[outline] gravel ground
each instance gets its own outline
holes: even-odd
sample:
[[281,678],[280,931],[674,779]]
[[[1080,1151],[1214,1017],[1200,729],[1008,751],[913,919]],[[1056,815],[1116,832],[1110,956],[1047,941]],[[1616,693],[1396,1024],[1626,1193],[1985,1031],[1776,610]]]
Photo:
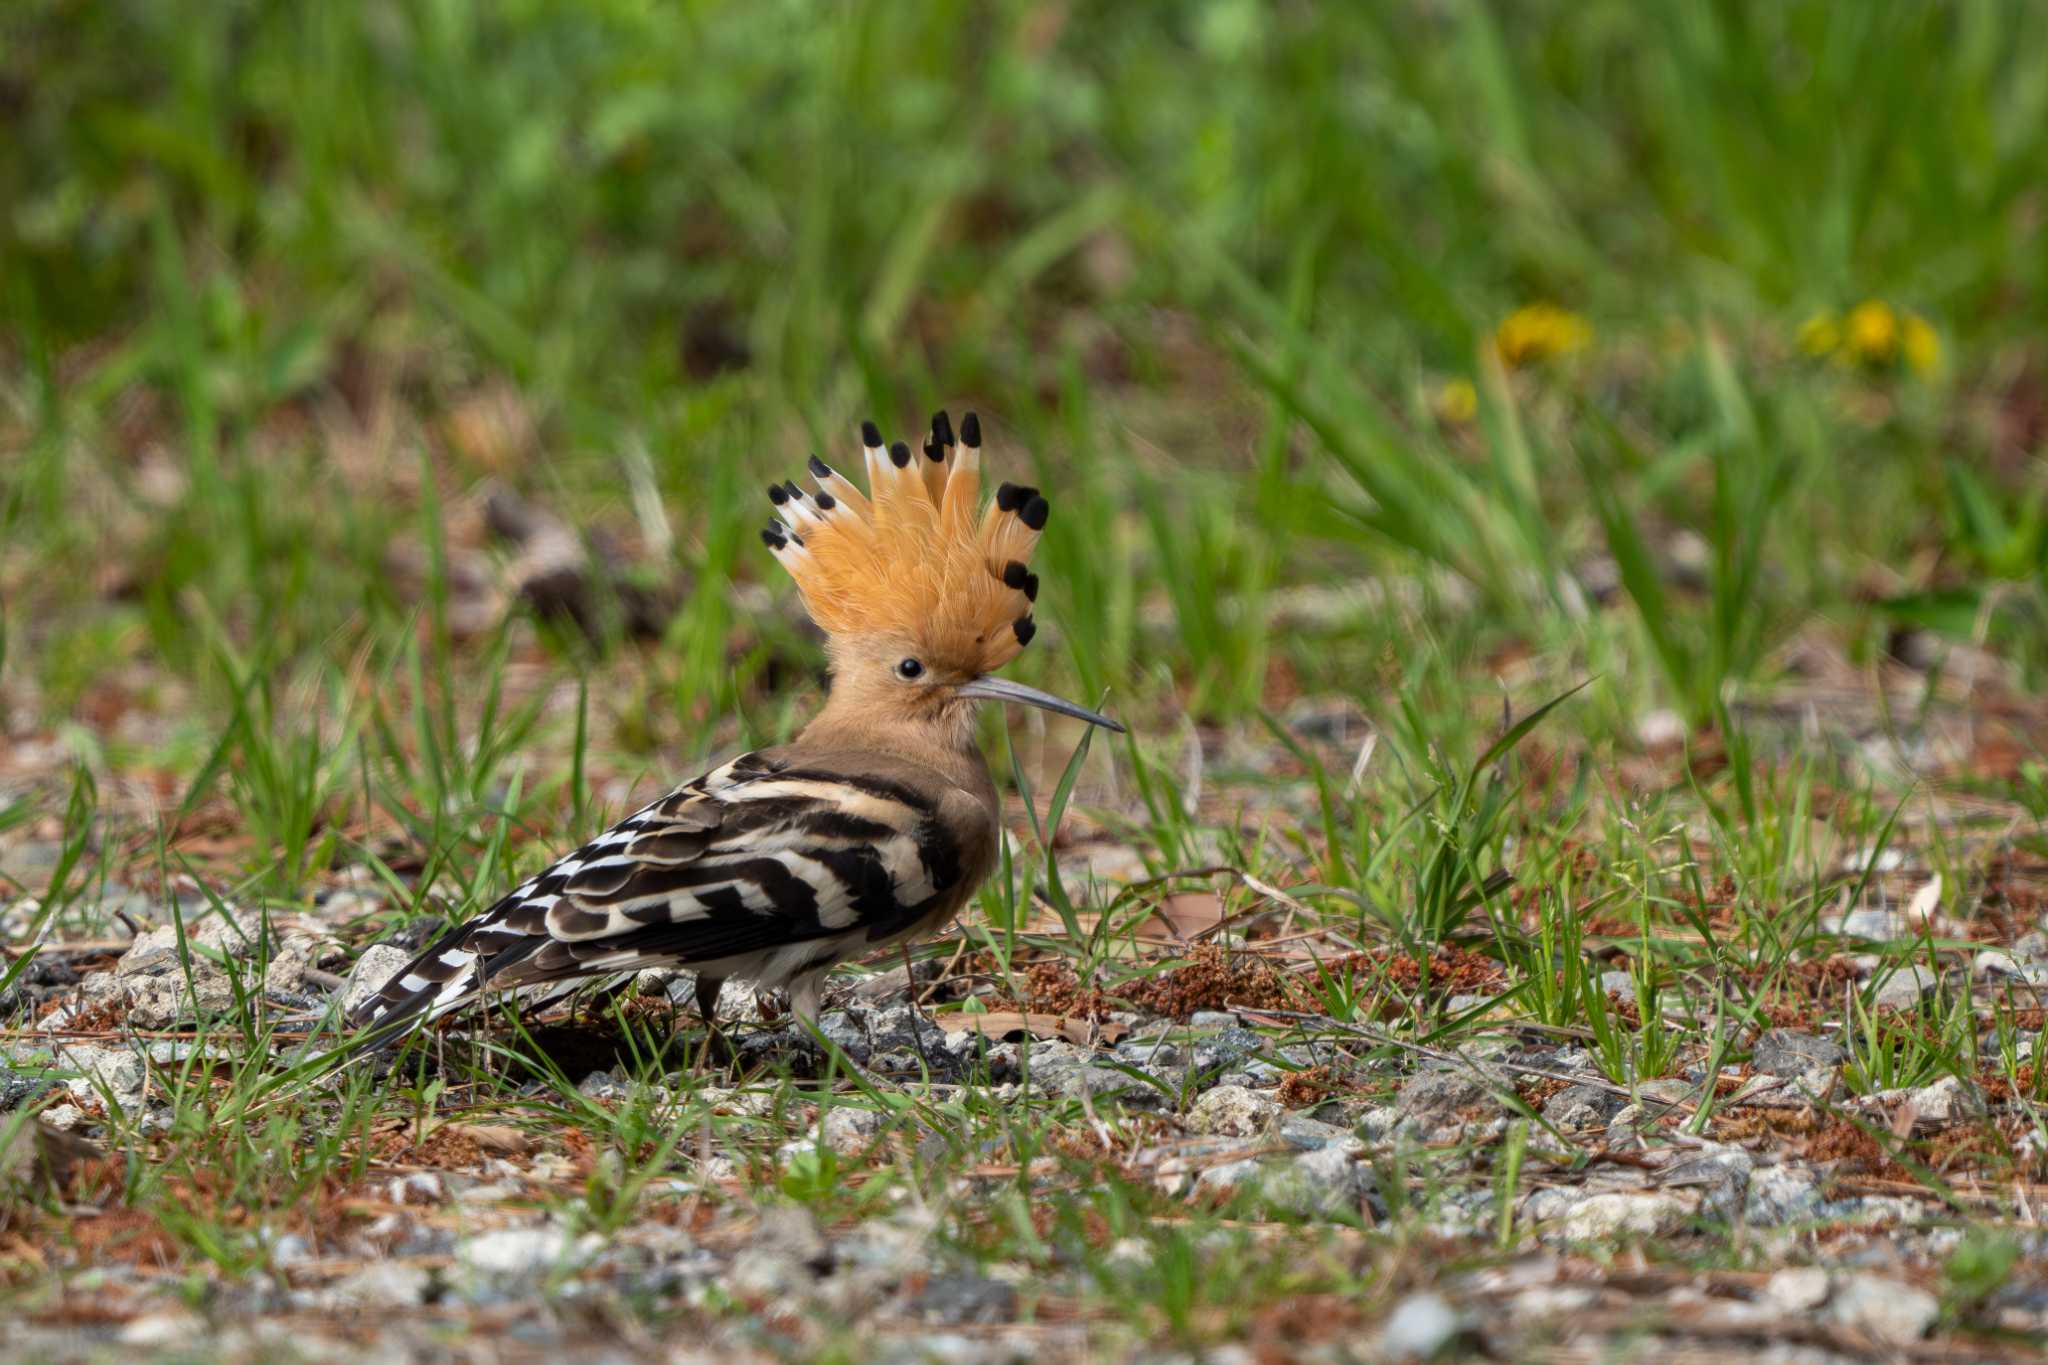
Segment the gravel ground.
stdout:
[[[913,1009],[901,969],[845,983],[820,1032],[872,1080],[826,1093],[799,1079],[826,1067],[822,1049],[730,986],[724,1005],[733,1065],[593,1066],[562,1077],[598,1113],[639,1106],[704,1129],[651,1176],[638,1215],[608,1227],[590,1213],[608,1161],[578,1129],[450,1111],[305,1197],[304,1217],[249,1221],[247,1268],[235,1274],[123,1209],[117,1183],[52,1190],[15,1178],[14,1255],[41,1257],[52,1276],[0,1330],[8,1358],[87,1359],[139,1351],[227,1358],[785,1357],[857,1342],[868,1359],[1073,1359],[1137,1345],[1095,1307],[1089,1265],[962,1249],[957,1220],[1027,1188],[1065,1196],[1074,1167],[932,1119],[935,1113],[1048,1115],[1049,1129],[1093,1146],[1098,1167],[1186,1209],[1203,1236],[1250,1256],[1329,1255],[1405,1262],[1375,1311],[1316,1323],[1312,1303],[1203,1358],[1390,1358],[1762,1353],[1774,1359],[1999,1358],[2000,1342],[2048,1333],[2048,1279],[2027,1270],[1967,1307],[1977,1334],[1957,1339],[1956,1263],[1971,1238],[1958,1211],[2031,1204],[2029,1187],[1988,1188],[1960,1168],[1919,1182],[1856,1160],[1861,1129],[1923,1138],[1977,1131],[2010,1108],[1954,1075],[1912,1088],[1845,1094],[1843,1044],[1825,1031],[1775,1027],[1746,1042],[1746,1061],[1724,1065],[1709,1123],[1694,1122],[1707,1077],[1697,1063],[1633,1086],[1615,1084],[1583,1043],[1512,1025],[1471,1030],[1450,1048],[1272,1007],[1068,1015],[1067,1033],[1003,1015]],[[254,987],[285,1018],[303,1018],[381,978],[403,951],[381,943],[355,956],[332,921],[264,922],[193,902],[183,951],[164,906],[124,906],[140,935],[49,954],[23,983],[38,1022],[5,1038],[0,1109],[138,1157],[182,1124],[195,1067],[235,1065],[232,1044],[167,1037]],[[858,1212],[789,1195],[818,1171],[874,1178],[881,1195]],[[1978,975],[2048,976],[2041,933],[1976,960]],[[689,998],[688,976],[649,974],[631,996],[652,1011]],[[1138,1272],[1158,1245],[1104,1231],[1102,1260]],[[2009,1228],[2019,1266],[2037,1266],[2048,1242],[2027,1217]],[[949,1005],[975,995],[928,964],[919,990]],[[505,1081],[504,1098],[548,1103],[563,1083]]]

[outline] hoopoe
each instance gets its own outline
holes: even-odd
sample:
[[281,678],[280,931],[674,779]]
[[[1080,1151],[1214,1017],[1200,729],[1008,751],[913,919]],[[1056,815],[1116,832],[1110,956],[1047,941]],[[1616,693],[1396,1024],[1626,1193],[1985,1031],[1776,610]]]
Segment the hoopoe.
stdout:
[[942,410],[918,458],[903,441],[886,447],[874,422],[862,424],[868,493],[812,455],[813,493],[787,481],[768,489],[778,514],[762,534],[826,636],[832,678],[826,705],[791,743],[743,754],[652,802],[518,886],[493,906],[443,936],[356,1010],[351,1023],[378,1027],[438,1017],[485,994],[667,966],[693,970],[699,1009],[712,1022],[722,981],[735,976],[765,990],[787,987],[793,1013],[814,1023],[823,976],[845,961],[933,934],[948,924],[996,866],[1000,799],[973,732],[981,700],[1025,703],[1121,732],[1118,722],[1041,691],[992,675],[1033,639],[1038,578],[1027,568],[1049,510],[1038,489],[1003,483],[982,506],[979,420],[969,412],[956,434]]

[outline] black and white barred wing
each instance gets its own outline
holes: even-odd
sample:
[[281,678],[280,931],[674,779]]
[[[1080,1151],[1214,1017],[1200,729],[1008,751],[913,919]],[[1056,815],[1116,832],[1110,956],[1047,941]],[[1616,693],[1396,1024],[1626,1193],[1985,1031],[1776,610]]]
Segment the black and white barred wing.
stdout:
[[488,910],[450,932],[390,980],[351,1020],[358,1025],[384,1025],[415,1015],[439,1016],[488,990],[510,990],[580,977],[671,966],[711,968],[774,988],[801,972],[818,969],[915,923],[960,877],[933,802],[908,784],[801,769],[762,753],[749,753],[658,799],[520,885]]

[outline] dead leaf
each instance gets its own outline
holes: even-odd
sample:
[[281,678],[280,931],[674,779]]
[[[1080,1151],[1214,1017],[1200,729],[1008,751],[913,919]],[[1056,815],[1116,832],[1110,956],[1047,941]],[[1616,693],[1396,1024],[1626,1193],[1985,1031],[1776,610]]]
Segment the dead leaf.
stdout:
[[24,1121],[8,1120],[0,1123],[0,1190],[15,1189],[25,1191],[61,1189],[68,1182],[73,1169],[83,1161],[103,1155],[100,1148],[92,1142],[43,1122],[40,1118],[29,1117]]
[[1910,924],[1927,925],[1939,910],[1943,888],[1943,877],[1936,871],[1929,881],[1915,892],[1906,908],[1905,917]]
[[1918,1105],[1909,1098],[1893,1114],[1890,1125],[1890,1132],[1895,1138],[1905,1139],[1911,1137],[1919,1117]]
[[1114,1043],[1130,1032],[1127,1026],[1112,1022],[1092,1024],[1086,1019],[1040,1013],[1004,1011],[983,1013],[952,1012],[934,1017],[948,1033],[978,1032],[993,1041],[1003,1041],[1013,1035],[1027,1033],[1040,1038],[1066,1040],[1078,1046],[1088,1046],[1091,1042]]
[[1167,896],[1154,908],[1154,913],[1179,942],[1193,942],[1214,931],[1225,922],[1226,917],[1222,897],[1213,892],[1176,892]]
[[472,1141],[482,1152],[504,1156],[523,1155],[531,1151],[534,1145],[532,1137],[523,1130],[506,1125],[473,1123],[450,1120],[428,1126],[427,1135],[435,1136],[446,1134],[449,1139]]

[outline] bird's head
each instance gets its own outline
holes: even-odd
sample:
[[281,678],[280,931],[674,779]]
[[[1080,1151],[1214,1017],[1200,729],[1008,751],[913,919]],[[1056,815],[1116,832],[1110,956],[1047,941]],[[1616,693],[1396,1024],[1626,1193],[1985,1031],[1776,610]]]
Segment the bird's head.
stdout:
[[971,744],[974,709],[981,700],[1013,701],[1065,714],[1121,732],[1122,725],[1073,703],[994,675],[1033,638],[1038,579],[1027,567],[1050,510],[1038,490],[1004,483],[984,506],[980,488],[980,427],[973,413],[963,418],[957,438],[946,413],[939,412],[920,456],[900,441],[886,448],[874,422],[862,424],[868,493],[814,455],[809,462],[814,492],[788,482],[769,488],[778,513],[761,537],[798,584],[810,616],[827,635],[834,680],[826,723],[923,730],[936,742],[958,748]]

